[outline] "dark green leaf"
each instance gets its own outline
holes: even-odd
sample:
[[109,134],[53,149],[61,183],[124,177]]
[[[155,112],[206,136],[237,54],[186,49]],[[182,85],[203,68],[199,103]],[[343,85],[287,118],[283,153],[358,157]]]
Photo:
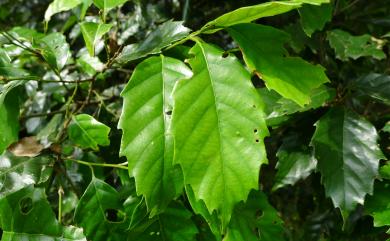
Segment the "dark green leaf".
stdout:
[[386,104],[390,105],[390,76],[388,75],[372,73],[355,80],[352,84],[352,88],[362,95],[367,95]]
[[301,24],[305,32],[308,36],[311,36],[314,32],[318,30],[322,30],[326,23],[330,21],[332,17],[332,11],[333,9],[331,4],[323,4],[319,6],[307,5],[305,5],[298,10],[300,14],[301,18]]
[[388,225],[390,225],[390,184],[385,182],[380,182],[375,185],[374,194],[373,196],[368,196],[366,200],[365,207],[366,212],[373,216],[374,220],[374,226],[378,227]]

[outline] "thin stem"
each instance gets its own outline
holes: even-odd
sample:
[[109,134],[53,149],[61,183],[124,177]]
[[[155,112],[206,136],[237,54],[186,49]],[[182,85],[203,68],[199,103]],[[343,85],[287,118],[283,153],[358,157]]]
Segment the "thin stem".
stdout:
[[127,165],[128,163],[126,162],[118,164],[102,163],[97,163],[87,162],[80,160],[78,160],[70,158],[64,158],[64,160],[69,160],[83,165],[92,166],[108,167],[113,168],[125,169],[126,170],[128,169]]
[[64,192],[63,188],[62,187],[61,185],[58,190],[59,199],[58,204],[58,221],[61,225],[62,221],[62,199]]

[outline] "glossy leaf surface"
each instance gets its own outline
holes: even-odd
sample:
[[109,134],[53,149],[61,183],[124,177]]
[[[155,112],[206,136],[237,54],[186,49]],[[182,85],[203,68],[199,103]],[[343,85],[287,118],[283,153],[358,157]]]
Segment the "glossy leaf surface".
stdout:
[[69,138],[76,144],[83,148],[90,148],[94,150],[98,150],[98,145],[105,146],[109,145],[110,141],[108,137],[110,130],[110,128],[102,123],[99,122],[91,116],[87,114],[80,114],[72,118],[72,122],[68,129]]
[[386,104],[390,105],[390,76],[388,75],[373,73],[372,73],[355,80],[352,84],[352,88],[358,92],[358,93],[363,95],[367,95],[373,98]]
[[148,58],[138,65],[129,82],[121,94],[124,100],[123,112],[118,125],[123,132],[120,154],[126,156],[130,174],[135,177],[137,188],[137,193],[145,196],[148,207],[153,215],[166,207],[169,203],[182,189],[182,182],[181,171],[173,168],[173,137],[170,128],[172,109],[172,99],[171,95],[176,82],[181,79],[188,79],[192,74],[191,70],[181,61],[171,58],[160,56]]
[[189,184],[193,189],[196,199],[203,199],[210,213],[216,210],[225,228],[229,221],[234,205],[240,201],[245,200],[251,189],[256,189],[258,185],[259,169],[261,164],[266,162],[263,139],[268,133],[265,125],[261,108],[259,108],[260,100],[250,80],[249,74],[233,55],[223,57],[223,51],[211,45],[198,41],[190,52],[194,57],[188,60],[194,73],[192,79],[179,81],[174,92],[174,103],[172,124],[175,140],[175,162],[180,164],[184,173],[185,184]]
[[102,24],[91,22],[84,22],[80,24],[80,28],[87,48],[90,55],[93,56],[95,55],[95,46],[97,43],[102,37],[105,34],[111,29],[112,25],[113,24]]
[[40,51],[43,57],[46,61],[53,69],[60,70],[63,68],[67,61],[70,56],[69,45],[66,41],[65,36],[60,33],[52,33],[42,38],[37,42],[38,46],[36,46]]
[[61,12],[70,10],[82,3],[82,0],[55,0],[51,2],[47,9],[45,13],[45,21],[48,22],[51,18],[54,15]]
[[238,44],[242,50],[244,59],[250,70],[256,73],[260,78],[264,80],[268,89],[273,89],[284,97],[292,100],[302,106],[310,103],[310,92],[324,83],[329,81],[324,72],[324,67],[317,65],[313,65],[297,57],[284,57],[286,51],[283,46],[289,39],[289,35],[283,31],[267,26],[255,24],[240,24],[228,28],[228,32]]
[[316,123],[316,130],[312,139],[312,144],[314,148],[315,156],[318,161],[317,167],[322,176],[322,182],[325,187],[326,195],[331,198],[335,206],[341,209],[344,220],[350,212],[353,211],[357,204],[363,204],[365,195],[372,194],[374,180],[378,175],[379,159],[383,158],[383,155],[377,144],[378,135],[374,126],[364,119],[351,111],[340,108],[333,108]]

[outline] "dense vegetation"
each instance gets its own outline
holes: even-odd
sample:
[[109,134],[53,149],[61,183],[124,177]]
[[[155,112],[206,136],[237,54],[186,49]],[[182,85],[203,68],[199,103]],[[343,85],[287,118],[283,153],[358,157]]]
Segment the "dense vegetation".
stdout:
[[81,240],[188,241],[196,240],[225,241],[352,240],[357,241],[390,240],[390,193],[390,103],[390,2],[386,0],[291,0],[279,1],[243,0],[208,1],[173,0],[0,0],[0,238],[5,241]]

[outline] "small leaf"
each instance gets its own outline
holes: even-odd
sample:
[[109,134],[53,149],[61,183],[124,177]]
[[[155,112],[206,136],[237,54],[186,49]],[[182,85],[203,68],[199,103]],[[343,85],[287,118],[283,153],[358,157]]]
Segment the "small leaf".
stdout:
[[255,24],[240,24],[228,28],[228,32],[239,45],[244,55],[244,59],[250,70],[255,72],[260,78],[264,80],[268,89],[273,89],[285,98],[290,99],[294,101],[301,106],[310,103],[310,93],[316,88],[329,81],[324,72],[325,69],[319,65],[313,65],[298,57],[284,57],[286,51],[283,46],[289,39],[289,35],[286,32],[267,26]]
[[21,139],[17,142],[11,145],[8,149],[8,151],[12,153],[15,156],[17,156],[22,157],[20,156],[29,157],[34,157],[40,154],[44,147],[40,144],[36,138],[37,137],[31,136],[33,137],[25,137]]
[[194,57],[188,60],[194,73],[191,79],[178,81],[173,94],[174,102],[172,124],[175,141],[175,162],[181,165],[184,175],[185,184],[189,184],[194,192],[196,199],[202,199],[210,213],[216,210],[222,222],[222,227],[227,227],[234,205],[240,201],[246,199],[251,189],[258,188],[259,169],[262,164],[267,162],[263,139],[268,133],[260,106],[261,101],[251,82],[249,74],[234,55],[223,56],[224,51],[211,45],[198,41],[190,52]]
[[76,7],[83,2],[81,1],[83,0],[53,0],[55,1],[51,2],[47,9],[45,13],[45,21],[48,22],[50,21],[51,17],[52,16],[56,14],[61,12],[70,10]]
[[98,8],[103,11],[103,15],[106,15],[110,10],[123,4],[129,0],[93,0],[93,2],[97,8],[98,6]]
[[98,145],[107,146],[111,143],[108,137],[110,130],[110,128],[102,123],[101,123],[96,120],[91,116],[86,114],[80,114],[72,117],[72,123],[69,125],[68,132],[70,139],[76,144],[83,148],[91,148],[94,150],[99,150]]
[[367,95],[371,97],[388,105],[390,105],[390,76],[388,75],[373,73],[367,75],[357,79],[356,80],[352,82],[352,84],[351,88],[355,90],[360,94],[363,95]]
[[25,187],[32,184],[38,184],[46,181],[51,173],[52,169],[53,160],[46,156],[32,157],[17,157],[8,152],[7,152],[0,156],[0,198],[5,195],[12,193]]
[[0,134],[1,132],[0,139],[0,156],[8,146],[14,142],[18,140],[19,126],[19,111],[20,113],[19,106],[19,87],[25,83],[24,81],[13,81],[3,86],[3,87],[0,93]]
[[301,17],[301,24],[305,32],[308,36],[311,36],[314,32],[318,30],[322,30],[326,23],[330,21],[332,17],[332,11],[333,9],[331,4],[323,4],[319,6],[309,5],[305,5],[301,8],[298,10]]
[[179,21],[172,21],[170,20],[158,26],[157,29],[152,32],[148,35],[144,41],[139,44],[133,44],[125,46],[122,52],[118,57],[117,62],[124,63],[147,56],[148,55],[160,53],[162,48],[169,46],[172,43],[186,37],[191,30],[183,26],[183,22]]
[[241,203],[236,206],[225,237],[223,241],[285,241],[283,222],[274,208],[268,203],[267,196],[263,193],[259,191],[252,191],[245,203]]
[[390,225],[390,184],[385,182],[380,182],[375,185],[374,192],[374,196],[367,196],[366,202],[364,206],[367,213],[371,215],[374,219],[374,226],[377,227],[386,226]]
[[388,121],[382,129],[382,131],[390,133],[390,121]]
[[340,108],[333,108],[316,123],[316,130],[312,139],[312,144],[318,163],[317,167],[322,176],[322,182],[325,187],[326,195],[331,197],[335,207],[340,208],[344,221],[350,212],[354,210],[357,204],[363,204],[365,195],[372,194],[373,188],[374,180],[378,175],[379,159],[383,158],[383,155],[377,144],[378,135],[374,126],[364,119],[351,111]]
[[175,196],[181,192],[182,188],[182,175],[180,170],[176,170],[173,165],[173,137],[170,128],[172,108],[172,100],[171,96],[174,85],[179,79],[186,79],[193,75],[191,71],[185,64],[178,60],[162,56],[148,58],[137,66],[129,82],[121,94],[124,99],[123,111],[118,126],[123,132],[120,154],[126,156],[130,174],[135,177],[137,189],[137,194],[141,194],[145,196],[148,208],[151,212],[152,216],[163,210]]
[[122,221],[110,220],[107,216],[107,211],[112,210],[121,211],[122,207],[119,198],[118,192],[112,187],[103,181],[93,177],[89,185],[80,199],[75,212],[74,220],[79,226],[83,227],[85,235],[87,236],[88,240],[100,241],[107,240],[107,237],[114,232],[116,228],[118,228]]
[[348,61],[348,58],[357,59],[366,56],[370,56],[376,59],[383,59],[386,57],[382,49],[382,45],[371,36],[367,34],[362,35],[358,36],[354,36],[342,30],[337,29],[329,31],[327,37],[330,45],[334,50],[336,54],[336,57],[344,61]]
[[60,33],[52,33],[38,40],[35,46],[37,48],[41,51],[43,57],[50,66],[58,71],[62,69],[65,65],[67,61],[70,56],[69,45],[66,41],[65,36]]
[[95,56],[95,46],[97,43],[102,37],[105,34],[110,30],[113,25],[111,24],[100,24],[92,22],[84,22],[80,24],[80,28],[87,48],[91,56]]

